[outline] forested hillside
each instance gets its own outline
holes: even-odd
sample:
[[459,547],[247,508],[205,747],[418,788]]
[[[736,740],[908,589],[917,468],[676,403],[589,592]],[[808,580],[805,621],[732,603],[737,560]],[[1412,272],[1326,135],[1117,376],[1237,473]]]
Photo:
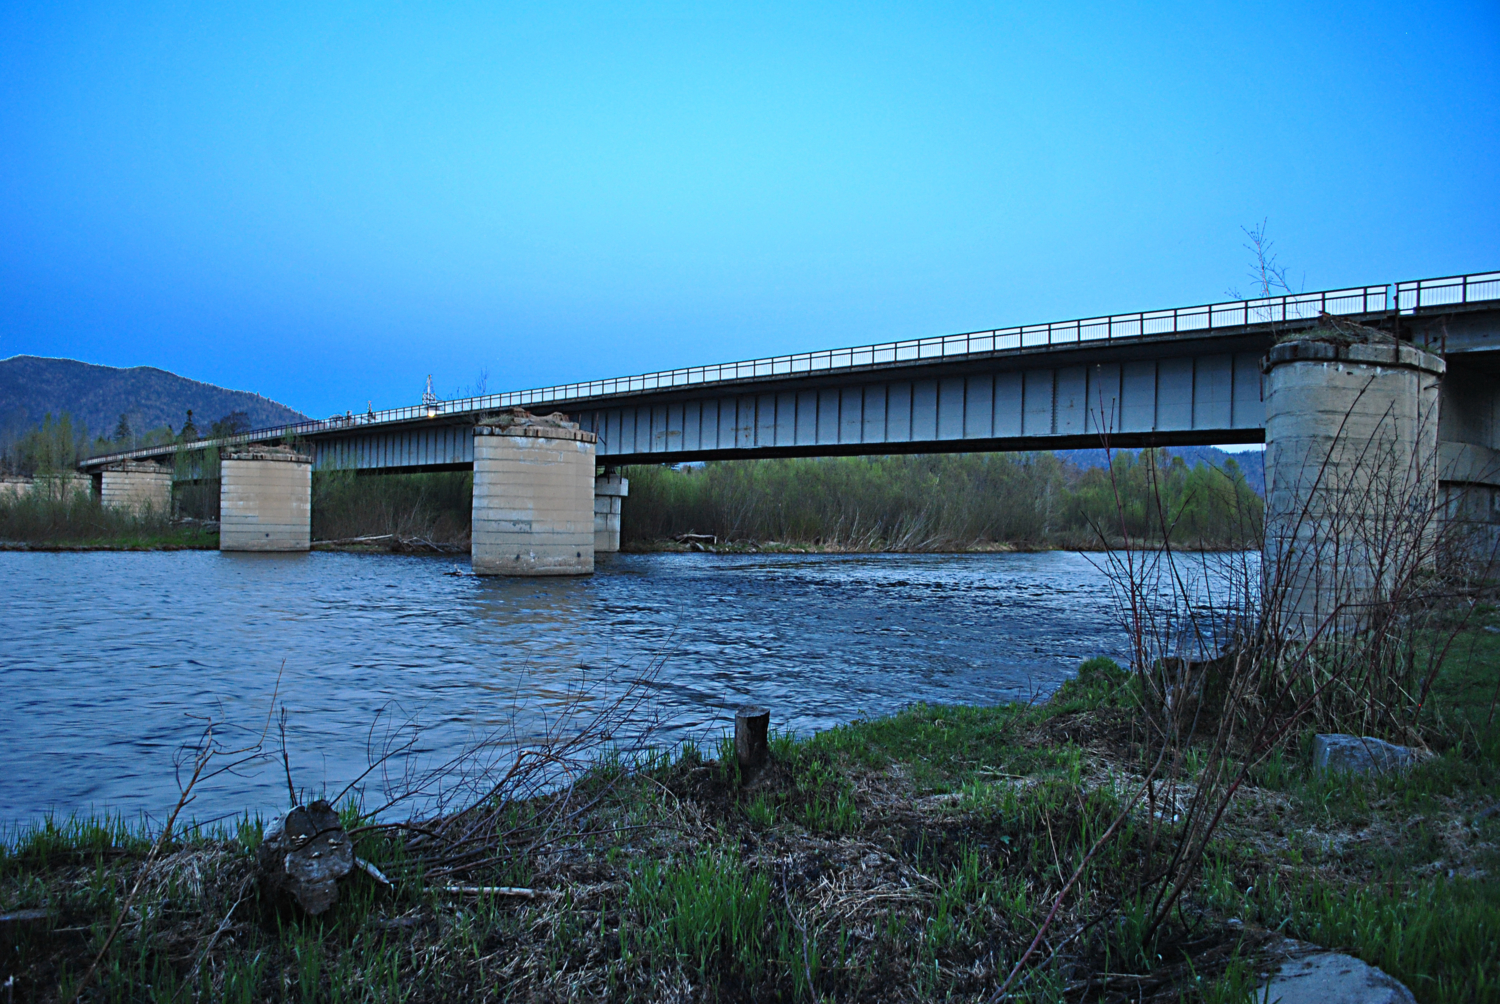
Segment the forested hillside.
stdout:
[[122,414],[135,437],[166,426],[179,432],[189,408],[193,410],[195,426],[202,431],[226,416],[241,412],[246,429],[306,420],[303,414],[258,394],[227,389],[179,376],[153,367],[114,368],[72,360],[17,355],[0,361],[0,428],[11,440],[43,422],[44,416],[69,414],[74,433],[86,433],[88,439],[103,437],[116,440]]

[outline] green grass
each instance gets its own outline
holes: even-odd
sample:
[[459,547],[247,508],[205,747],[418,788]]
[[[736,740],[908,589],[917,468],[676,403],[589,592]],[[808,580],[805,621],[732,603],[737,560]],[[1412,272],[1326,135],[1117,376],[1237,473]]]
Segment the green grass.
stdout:
[[1482,629],[1493,617],[1486,612],[1461,637],[1435,686],[1426,715],[1451,729],[1435,736],[1447,745],[1439,755],[1405,773],[1376,777],[1315,774],[1309,769],[1311,738],[1259,766],[1253,781],[1265,791],[1284,795],[1283,809],[1227,832],[1215,848],[1205,874],[1203,898],[1220,910],[1315,943],[1348,950],[1404,981],[1423,1002],[1500,1001],[1500,812],[1479,820],[1478,813],[1500,801],[1500,762],[1495,725],[1486,720],[1500,662],[1500,636]]
[[[577,788],[591,813],[539,855],[523,845],[502,848],[462,881],[542,889],[537,900],[453,895],[409,865],[411,848],[399,831],[370,831],[357,852],[399,879],[389,890],[358,874],[344,881],[338,905],[318,919],[263,899],[248,876],[263,828],[250,818],[170,844],[84,1000],[369,1001],[655,999],[668,992],[715,1000],[985,999],[1020,957],[1064,882],[1122,807],[1120,788],[1101,780],[1128,769],[1132,687],[1117,666],[1094,660],[1045,705],[985,707],[921,706],[802,738],[773,734],[771,765],[753,779],[740,776],[727,739],[710,755],[692,746],[633,765],[606,759]],[[1149,833],[1138,811],[1100,851],[1060,910],[1049,945],[1078,932],[1059,959],[1040,957],[1015,990],[1020,1000],[1053,1001],[1084,972],[1115,974],[1114,988],[1162,979],[1176,1000],[1242,1004],[1255,987],[1256,951],[1229,919],[1353,952],[1407,982],[1424,1004],[1500,1000],[1500,899],[1497,888],[1500,813],[1476,821],[1475,810],[1495,800],[1496,762],[1486,734],[1475,727],[1411,774],[1371,779],[1314,777],[1303,743],[1263,762],[1213,845],[1202,877],[1170,924],[1147,938],[1150,892],[1138,886]],[[25,932],[13,949],[20,999],[51,996],[77,979],[97,951],[150,844],[144,831],[119,820],[50,819],[8,834],[0,858],[0,910],[43,905],[53,914],[47,930]],[[1440,692],[1442,715],[1474,709],[1483,668],[1467,667]],[[1090,750],[1120,749],[1114,761]]]
[[56,497],[37,492],[18,497],[0,499],[0,542],[37,549],[115,549],[122,550],[212,548],[217,547],[219,535],[193,527],[173,526],[167,513],[126,511],[105,507],[87,491],[77,490]]

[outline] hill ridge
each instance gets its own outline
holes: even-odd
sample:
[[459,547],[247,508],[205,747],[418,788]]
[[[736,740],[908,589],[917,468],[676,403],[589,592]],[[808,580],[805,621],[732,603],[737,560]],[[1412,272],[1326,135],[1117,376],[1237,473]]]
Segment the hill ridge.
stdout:
[[67,358],[21,354],[0,360],[0,425],[10,436],[41,422],[46,415],[69,414],[75,424],[87,425],[90,436],[111,435],[122,413],[136,434],[165,426],[179,429],[189,408],[194,412],[194,423],[201,429],[233,412],[243,412],[251,427],[266,427],[307,420],[304,414],[256,392],[230,389],[176,374],[156,366],[113,367]]

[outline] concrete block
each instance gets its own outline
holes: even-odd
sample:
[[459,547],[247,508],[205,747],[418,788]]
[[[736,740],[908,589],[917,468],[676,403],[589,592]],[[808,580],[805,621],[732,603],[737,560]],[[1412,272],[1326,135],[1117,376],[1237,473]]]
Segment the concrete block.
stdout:
[[68,470],[48,473],[39,473],[33,478],[7,479],[8,490],[18,495],[24,493],[39,495],[46,498],[63,499],[79,493],[93,494],[95,490],[94,475]]
[[593,478],[597,437],[557,418],[541,420],[519,411],[506,416],[504,424],[476,426],[474,434],[474,483],[471,561],[476,574],[536,576],[592,574],[594,561]]
[[311,487],[311,459],[284,448],[257,447],[252,450],[226,455],[221,464],[220,551],[307,551],[310,547]]
[[1319,734],[1314,737],[1313,768],[1321,772],[1381,773],[1409,768],[1429,755],[1420,750],[1393,744],[1371,737],[1361,737],[1345,734]]
[[28,494],[34,489],[35,483],[33,478],[18,476],[5,476],[0,478],[0,499],[14,500]]
[[143,515],[170,516],[172,511],[172,496],[173,474],[172,469],[156,463],[122,462],[105,466],[99,474],[99,496],[101,504],[107,507],[131,511]]
[[618,553],[620,543],[622,500],[628,495],[629,481],[615,473],[608,473],[594,480],[594,541],[595,551],[601,553]]

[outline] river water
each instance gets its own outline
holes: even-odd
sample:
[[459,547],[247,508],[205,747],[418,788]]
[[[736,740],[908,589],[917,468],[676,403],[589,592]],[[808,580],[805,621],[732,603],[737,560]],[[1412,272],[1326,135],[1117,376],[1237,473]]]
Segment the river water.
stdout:
[[[366,767],[372,723],[419,722],[421,755],[439,759],[474,736],[559,705],[581,681],[651,675],[652,705],[664,721],[656,741],[713,740],[732,725],[733,708],[748,702],[771,707],[774,727],[807,732],[918,702],[991,703],[1046,694],[1088,656],[1124,654],[1107,580],[1091,556],[1069,553],[938,555],[620,555],[603,558],[594,577],[574,579],[505,579],[468,576],[466,562],[404,556],[340,554],[262,555],[208,552],[94,553],[0,553],[0,681],[6,696],[0,714],[0,822],[14,824],[50,812],[162,816],[175,803],[174,758],[212,716],[229,742],[264,729],[273,696],[286,707],[287,748],[298,787],[336,792]],[[280,760],[221,777],[200,788],[190,811],[199,821],[248,810],[270,812],[286,804],[286,785]]]

